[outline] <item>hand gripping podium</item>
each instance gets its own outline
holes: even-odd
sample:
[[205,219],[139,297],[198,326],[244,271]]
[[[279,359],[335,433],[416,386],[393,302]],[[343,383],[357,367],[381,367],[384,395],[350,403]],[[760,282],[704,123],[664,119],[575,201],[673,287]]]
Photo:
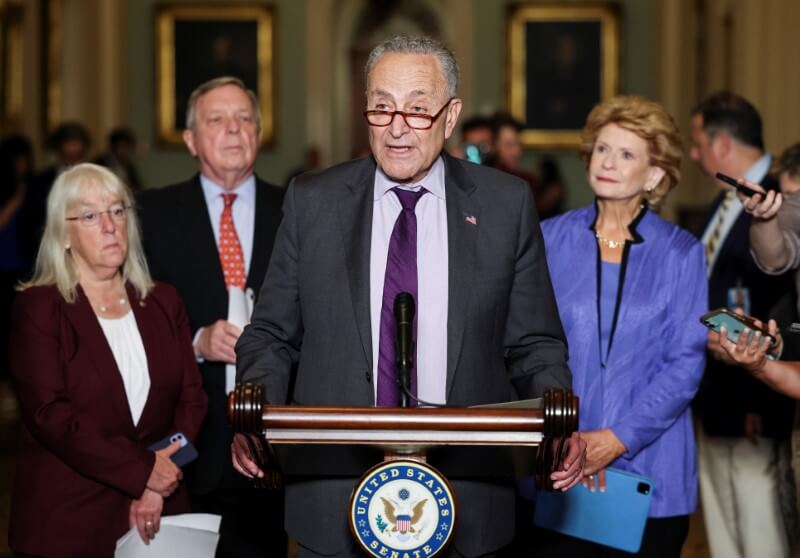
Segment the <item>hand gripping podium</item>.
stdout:
[[567,452],[566,441],[578,427],[578,398],[568,390],[548,390],[542,399],[533,401],[527,408],[513,407],[436,408],[330,407],[264,404],[262,385],[239,384],[228,398],[228,417],[235,431],[246,435],[254,459],[265,472],[264,486],[278,487],[282,481],[272,445],[293,444],[334,445],[365,445],[383,449],[385,460],[366,472],[356,484],[351,497],[349,522],[353,534],[367,554],[378,558],[389,556],[404,558],[433,557],[444,549],[451,538],[457,515],[455,498],[446,477],[426,463],[426,450],[440,446],[519,446],[535,448],[534,475],[540,489],[552,489],[551,473],[561,467]]

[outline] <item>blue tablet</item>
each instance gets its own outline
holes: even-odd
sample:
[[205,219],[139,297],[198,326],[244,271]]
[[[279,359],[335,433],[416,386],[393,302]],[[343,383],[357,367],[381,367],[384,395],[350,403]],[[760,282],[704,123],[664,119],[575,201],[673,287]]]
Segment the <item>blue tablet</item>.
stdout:
[[633,553],[639,551],[652,497],[653,483],[649,478],[622,470],[610,468],[606,470],[606,492],[591,492],[580,484],[566,492],[537,492],[535,513],[533,522],[538,526],[578,538]]

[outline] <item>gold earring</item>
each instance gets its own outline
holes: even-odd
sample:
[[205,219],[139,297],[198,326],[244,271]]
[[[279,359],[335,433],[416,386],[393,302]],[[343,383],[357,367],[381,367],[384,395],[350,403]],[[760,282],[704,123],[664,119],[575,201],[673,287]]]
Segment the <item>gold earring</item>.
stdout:
[[66,244],[65,245],[65,250],[68,251],[71,249],[71,245],[68,243]]

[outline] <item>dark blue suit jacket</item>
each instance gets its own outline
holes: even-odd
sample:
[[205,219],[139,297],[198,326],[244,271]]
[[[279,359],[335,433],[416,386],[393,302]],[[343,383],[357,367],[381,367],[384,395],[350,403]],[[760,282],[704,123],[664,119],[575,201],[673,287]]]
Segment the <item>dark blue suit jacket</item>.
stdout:
[[[188,181],[164,188],[145,190],[137,198],[147,260],[153,277],[176,287],[186,306],[192,334],[202,327],[228,317],[228,297],[213,230],[198,174]],[[199,365],[208,399],[208,412],[198,443],[199,457],[191,469],[191,491],[196,494],[209,494],[221,486],[227,490],[243,483],[230,465],[230,445],[233,432],[227,421],[227,397],[225,391],[225,365],[221,362],[204,361]],[[269,262],[276,231],[281,218],[280,211],[284,190],[257,179],[252,257],[246,285],[258,294]]]

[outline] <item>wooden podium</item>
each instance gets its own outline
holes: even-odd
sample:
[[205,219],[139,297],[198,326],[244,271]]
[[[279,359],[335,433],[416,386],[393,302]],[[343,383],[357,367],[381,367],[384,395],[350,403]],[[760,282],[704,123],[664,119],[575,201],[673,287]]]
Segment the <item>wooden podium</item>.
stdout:
[[386,460],[366,471],[353,488],[348,507],[348,522],[351,533],[363,551],[374,558],[433,558],[442,552],[451,541],[459,515],[456,495],[447,479],[435,468],[426,463],[426,451],[441,446],[518,446],[535,448],[534,473],[539,488],[552,489],[551,473],[562,465],[567,452],[567,440],[578,427],[578,399],[570,391],[556,390],[546,392],[543,398],[530,403],[526,408],[504,407],[460,408],[386,408],[265,405],[261,385],[236,385],[228,400],[228,418],[236,432],[244,434],[254,459],[265,474],[262,486],[277,488],[282,481],[272,445],[283,444],[342,445],[366,445],[382,449]]
[[471,408],[420,408],[332,407],[264,404],[262,385],[239,384],[228,398],[228,418],[235,432],[253,435],[247,437],[249,441],[258,440],[262,447],[250,447],[256,461],[267,474],[267,485],[277,486],[281,481],[271,444],[364,445],[381,448],[387,460],[406,459],[425,462],[427,449],[438,446],[520,446],[537,447],[534,472],[539,488],[552,489],[550,474],[561,466],[567,450],[565,442],[578,427],[578,398],[569,390],[547,390],[539,405],[532,408],[475,407]]

